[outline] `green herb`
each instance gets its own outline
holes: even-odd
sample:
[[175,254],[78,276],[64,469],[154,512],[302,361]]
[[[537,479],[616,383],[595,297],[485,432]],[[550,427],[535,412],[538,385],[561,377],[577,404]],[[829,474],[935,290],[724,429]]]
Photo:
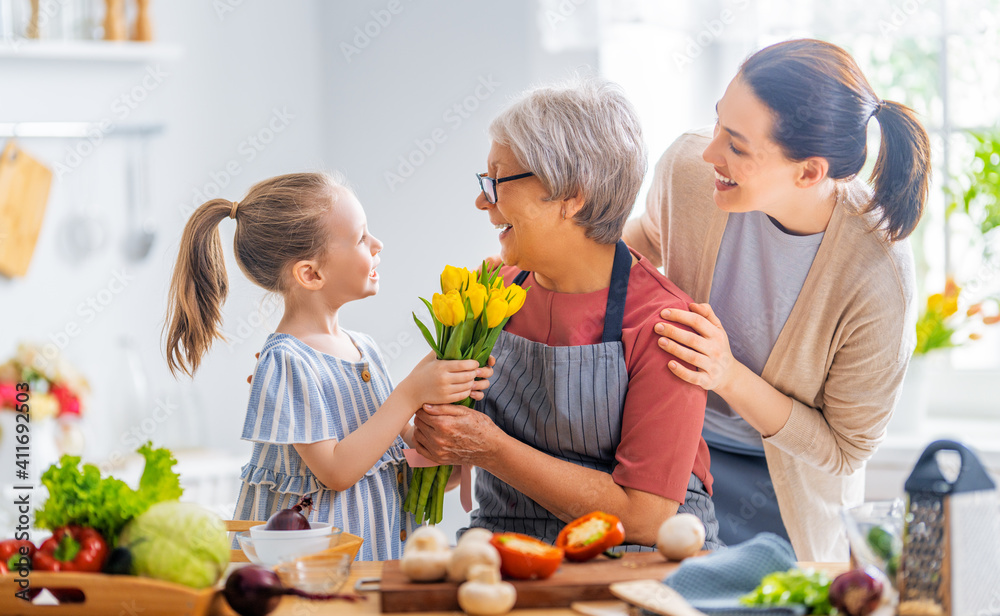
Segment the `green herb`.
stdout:
[[827,575],[821,572],[806,572],[796,569],[785,572],[777,572],[765,576],[757,588],[740,599],[741,603],[750,606],[778,606],[803,605],[807,607],[807,613],[819,615],[829,615],[834,613],[828,597],[831,581]]
[[49,494],[44,506],[35,512],[35,523],[39,527],[53,530],[71,524],[93,528],[102,534],[109,544],[115,544],[124,525],[157,502],[178,499],[182,493],[178,475],[171,469],[177,462],[170,451],[164,448],[153,449],[149,442],[136,450],[146,459],[138,490],[134,490],[121,480],[112,477],[102,478],[99,469],[91,464],[84,464],[81,470],[79,457],[64,455],[58,465],[52,465],[42,476],[42,482]]

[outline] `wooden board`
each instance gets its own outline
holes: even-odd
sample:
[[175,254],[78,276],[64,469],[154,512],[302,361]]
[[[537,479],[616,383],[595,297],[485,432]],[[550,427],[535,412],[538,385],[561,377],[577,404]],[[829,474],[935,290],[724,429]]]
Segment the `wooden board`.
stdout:
[[[531,581],[509,580],[517,589],[516,608],[567,607],[577,601],[615,600],[609,589],[611,583],[631,580],[650,579],[661,580],[677,568],[679,563],[666,561],[660,553],[627,553],[620,559],[614,560],[601,556],[584,564],[565,561],[550,579]],[[381,612],[411,612],[460,610],[457,600],[458,584],[445,582],[420,584],[410,582],[401,572],[398,561],[386,561],[383,567],[381,581]]]
[[10,277],[25,276],[37,242],[45,211],[52,177],[51,171],[41,163],[31,157],[10,140],[6,144],[0,157],[0,273]]

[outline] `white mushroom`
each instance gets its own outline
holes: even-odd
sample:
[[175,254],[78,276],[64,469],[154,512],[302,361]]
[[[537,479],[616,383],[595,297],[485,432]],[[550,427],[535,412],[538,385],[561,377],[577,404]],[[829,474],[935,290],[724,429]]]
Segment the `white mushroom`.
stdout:
[[412,581],[419,582],[429,582],[442,580],[447,573],[449,564],[451,560],[451,552],[446,535],[440,530],[433,526],[422,526],[415,530],[410,536],[405,547],[400,564],[401,571]]
[[469,569],[472,565],[481,564],[499,568],[501,563],[499,552],[487,541],[481,541],[481,533],[477,536],[468,537],[471,530],[465,533],[452,553],[450,562],[448,566],[448,580],[454,582],[464,582],[467,578]]
[[703,522],[696,516],[689,513],[681,513],[673,516],[664,521],[658,530],[657,549],[669,560],[679,561],[697,553],[703,547],[706,536],[706,532]]
[[464,532],[458,542],[458,546],[467,541],[472,541],[489,542],[493,536],[493,532],[481,527],[472,527]]
[[516,602],[517,595],[515,587],[510,583],[501,581],[499,568],[482,564],[475,564],[469,568],[469,580],[461,585],[458,590],[458,602],[463,611],[472,616],[497,616],[509,612]]

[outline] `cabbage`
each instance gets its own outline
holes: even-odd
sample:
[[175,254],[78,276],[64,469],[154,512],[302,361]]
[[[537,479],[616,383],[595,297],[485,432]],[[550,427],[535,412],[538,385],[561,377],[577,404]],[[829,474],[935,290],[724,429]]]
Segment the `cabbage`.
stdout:
[[196,504],[173,501],[166,501],[154,505],[127,524],[119,539],[119,545],[126,547],[133,553],[133,574],[181,584],[195,588],[202,588],[210,586],[220,579],[229,563],[229,543],[224,524],[217,515]]

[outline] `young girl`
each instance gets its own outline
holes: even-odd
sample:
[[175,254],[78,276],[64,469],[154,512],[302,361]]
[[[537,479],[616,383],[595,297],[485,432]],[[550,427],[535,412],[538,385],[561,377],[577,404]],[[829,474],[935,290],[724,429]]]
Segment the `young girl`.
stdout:
[[276,177],[256,184],[240,203],[215,198],[197,208],[185,227],[170,290],[168,314],[167,359],[171,371],[193,375],[220,330],[220,309],[228,288],[218,224],[227,217],[236,220],[234,250],[240,269],[256,284],[283,297],[285,310],[276,332],[267,337],[254,372],[242,438],[254,442],[251,460],[241,471],[242,484],[234,518],[262,520],[310,495],[315,505],[309,519],[328,522],[364,538],[360,560],[398,559],[412,518],[402,516],[403,490],[408,481],[402,449],[412,430],[408,420],[423,403],[452,403],[470,396],[480,400],[487,385],[492,368],[480,368],[475,360],[441,361],[428,354],[394,390],[383,359],[371,336],[340,328],[338,310],[348,302],[376,294],[379,282],[377,271],[382,243],[368,232],[364,211],[352,191],[341,181],[323,173],[299,173]]

